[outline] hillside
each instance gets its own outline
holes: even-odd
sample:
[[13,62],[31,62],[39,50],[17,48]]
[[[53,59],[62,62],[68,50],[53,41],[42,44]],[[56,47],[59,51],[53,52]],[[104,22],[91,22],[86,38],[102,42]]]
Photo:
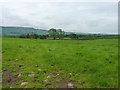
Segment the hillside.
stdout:
[[48,31],[47,30],[39,29],[32,28],[28,27],[3,27],[2,25],[2,35],[4,36],[13,35],[17,35],[26,34],[30,33],[28,34],[35,33],[41,35],[49,34],[48,33]]
[[[23,35],[24,34],[25,35],[29,33],[29,34],[34,33],[38,34],[39,35],[44,35],[48,34],[48,30],[42,29],[37,29],[30,27],[17,27],[13,26],[9,27],[5,26],[0,26],[0,27],[2,30],[2,35],[4,36],[17,35]],[[76,32],[66,32],[64,33],[67,34],[74,33]],[[75,33],[77,34],[86,34],[84,33],[77,32]]]
[[[30,34],[35,33],[39,35],[44,35],[48,34],[48,30],[42,29],[37,29],[30,27],[16,27],[12,26],[10,27],[4,26],[0,26],[0,27],[2,30],[2,35],[4,36],[17,35],[25,35],[29,33]],[[68,34],[73,33],[75,32],[65,32],[65,34]],[[77,34],[77,33],[76,32],[76,34]]]

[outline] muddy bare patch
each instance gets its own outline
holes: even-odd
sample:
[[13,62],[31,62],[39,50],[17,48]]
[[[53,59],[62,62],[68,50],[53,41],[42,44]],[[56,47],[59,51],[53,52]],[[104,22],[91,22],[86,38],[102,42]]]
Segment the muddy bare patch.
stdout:
[[[77,86],[85,87],[84,86],[85,82],[81,82],[81,83],[74,81],[72,81],[66,78],[66,79],[61,78],[65,75],[63,74],[57,74],[49,73],[47,77],[46,75],[46,80],[48,80],[48,82],[51,82],[44,87],[48,88],[53,85],[54,86],[57,88],[73,88]],[[49,80],[50,77],[55,77],[53,79]],[[70,75],[72,75],[71,73]]]
[[8,85],[12,86],[16,85],[17,84],[15,83],[20,81],[19,77],[18,79],[17,76],[13,76],[12,72],[8,70],[4,70],[6,71],[3,71],[2,78],[2,85],[5,86],[3,85]]
[[63,79],[62,81],[56,83],[56,88],[68,88],[67,83],[68,85],[68,80],[67,79]]

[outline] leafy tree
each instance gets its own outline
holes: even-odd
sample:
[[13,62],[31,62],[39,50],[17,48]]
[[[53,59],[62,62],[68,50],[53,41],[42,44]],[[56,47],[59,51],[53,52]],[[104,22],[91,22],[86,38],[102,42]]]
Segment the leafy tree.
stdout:
[[64,37],[64,31],[61,30],[63,29],[57,29],[58,34],[58,38],[61,39],[65,38]]
[[51,38],[52,36],[54,40],[57,38],[58,34],[57,30],[53,28],[52,28],[48,31]]
[[47,32],[49,32],[49,36],[52,37],[53,37],[54,40],[57,38],[61,39],[64,38],[64,31],[61,30],[63,29],[56,29],[52,28]]

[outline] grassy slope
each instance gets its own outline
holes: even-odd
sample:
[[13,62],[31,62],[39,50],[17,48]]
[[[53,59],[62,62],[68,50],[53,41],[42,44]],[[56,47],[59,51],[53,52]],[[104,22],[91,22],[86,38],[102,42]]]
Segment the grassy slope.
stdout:
[[[11,87],[9,86],[16,87],[20,87],[20,83],[25,82],[25,81],[29,82],[28,87],[44,87],[49,84],[53,84],[48,86],[50,87],[56,87],[56,82],[59,82],[65,79],[68,79],[68,82],[73,82],[77,83],[73,86],[78,88],[83,87],[117,87],[117,82],[118,76],[117,78],[118,51],[117,53],[118,47],[118,40],[116,39],[111,39],[91,40],[42,40],[36,39],[38,40],[32,39],[21,39],[7,38],[3,38],[3,70],[7,70],[11,71],[14,76],[19,75],[17,74],[22,73],[22,77],[20,75],[21,81],[16,83],[17,84],[4,84],[3,87]],[[59,72],[61,78],[55,79],[55,77],[53,77],[49,78],[49,82],[44,82],[44,81],[49,73],[51,73],[58,74]],[[35,73],[35,77],[37,78],[32,77],[28,77],[28,74],[32,72],[33,70]],[[42,69],[42,71],[38,71],[38,69]],[[18,66],[23,65],[22,68]],[[80,83],[84,82],[84,85]],[[38,67],[34,66],[38,65]],[[68,73],[72,73],[72,75],[70,74]],[[54,81],[54,83],[51,82]]]
[[2,87],[2,38],[0,36],[0,90]]
[[2,35],[4,36],[5,35],[10,36],[11,35],[15,35],[16,37],[16,35],[29,34],[27,33],[32,34],[30,33],[35,32],[37,34],[42,35],[46,35],[48,33],[47,30],[44,30],[40,29],[42,30],[33,28],[28,27],[30,28],[26,27],[2,27]]

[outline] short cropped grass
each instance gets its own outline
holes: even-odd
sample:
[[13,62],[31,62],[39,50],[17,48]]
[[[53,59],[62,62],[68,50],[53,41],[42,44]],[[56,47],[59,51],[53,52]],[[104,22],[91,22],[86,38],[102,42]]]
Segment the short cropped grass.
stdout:
[[[61,82],[65,80],[67,80],[66,84],[67,83],[72,83],[74,84],[74,88],[113,88],[118,87],[118,83],[117,85],[118,79],[118,40],[116,39],[107,39],[87,40],[50,40],[30,39],[9,38],[3,38],[2,49],[3,57],[2,61],[3,63],[3,73],[5,72],[4,71],[8,71],[20,81],[8,82],[3,83],[3,88],[7,88],[11,87],[16,88],[24,88],[22,87],[30,88],[34,88],[32,87],[39,88],[50,88],[61,87],[59,86],[66,83],[59,84],[59,82]],[[23,86],[19,85],[23,82],[28,82],[27,86]],[[28,75],[32,72],[34,72],[34,77],[29,77]],[[50,73],[55,74],[49,78],[46,77],[50,74]],[[7,78],[3,76],[3,82]],[[21,72],[21,76],[19,78],[18,76]],[[47,79],[49,81],[44,81]],[[58,76],[56,75],[59,74]]]

